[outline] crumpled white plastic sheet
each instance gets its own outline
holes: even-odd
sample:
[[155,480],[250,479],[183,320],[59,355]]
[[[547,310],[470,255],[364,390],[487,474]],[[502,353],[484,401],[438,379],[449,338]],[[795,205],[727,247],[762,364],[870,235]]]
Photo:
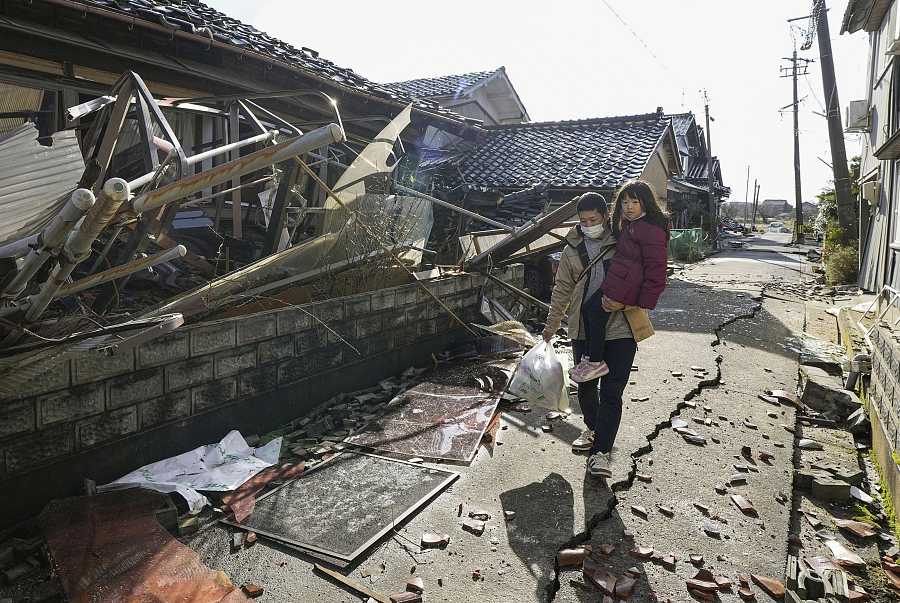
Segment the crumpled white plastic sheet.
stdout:
[[254,449],[249,446],[238,430],[232,430],[218,443],[201,446],[183,454],[146,465],[108,484],[97,488],[102,491],[139,487],[166,493],[176,492],[186,500],[191,514],[198,513],[210,501],[198,491],[230,491],[237,488],[262,470],[275,464],[279,459],[282,437],[274,439],[264,446]]

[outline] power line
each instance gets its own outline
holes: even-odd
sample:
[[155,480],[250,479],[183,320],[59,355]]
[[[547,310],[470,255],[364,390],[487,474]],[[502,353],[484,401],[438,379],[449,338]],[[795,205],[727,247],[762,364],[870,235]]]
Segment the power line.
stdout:
[[648,44],[644,40],[624,19],[610,4],[607,0],[602,0],[603,3],[607,8],[631,34],[645,49],[661,68],[674,78],[675,75],[660,58],[656,55]]

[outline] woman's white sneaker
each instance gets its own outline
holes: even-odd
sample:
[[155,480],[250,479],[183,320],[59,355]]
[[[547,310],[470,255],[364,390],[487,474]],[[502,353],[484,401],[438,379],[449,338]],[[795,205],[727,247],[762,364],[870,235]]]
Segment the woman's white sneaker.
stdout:
[[610,469],[610,457],[609,453],[598,452],[593,454],[588,458],[587,465],[587,471],[591,476],[596,477],[608,478],[612,476],[612,473]]
[[574,440],[571,445],[573,451],[589,451],[594,441],[594,432],[589,429],[582,431],[579,437]]

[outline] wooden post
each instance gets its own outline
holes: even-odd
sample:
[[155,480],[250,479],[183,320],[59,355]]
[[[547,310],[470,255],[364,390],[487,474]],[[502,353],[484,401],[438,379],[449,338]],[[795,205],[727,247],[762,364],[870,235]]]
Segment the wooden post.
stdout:
[[[242,212],[241,203],[242,191],[238,188],[233,191],[231,196],[232,200],[232,236],[236,239],[242,239]],[[237,102],[232,102],[229,107],[229,138],[230,142],[235,142],[240,139],[239,128],[240,124],[239,119],[239,113],[240,107]],[[230,159],[233,161],[238,159],[240,155],[240,149],[235,149],[231,154]],[[231,180],[231,187],[240,187],[240,176]]]
[[275,193],[275,197],[271,205],[271,213],[262,251],[262,258],[278,251],[278,246],[282,236],[288,205],[288,201],[291,189],[295,182],[299,168],[296,162],[291,160],[281,163],[282,176]]

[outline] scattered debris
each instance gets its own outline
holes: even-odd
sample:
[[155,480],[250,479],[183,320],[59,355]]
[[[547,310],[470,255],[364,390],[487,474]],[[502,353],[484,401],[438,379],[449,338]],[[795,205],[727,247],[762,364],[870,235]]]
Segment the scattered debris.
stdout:
[[644,507],[636,505],[632,505],[631,508],[632,513],[643,519],[648,519],[648,511]]
[[833,539],[826,539],[824,543],[833,555],[835,562],[839,565],[850,569],[864,567],[865,563],[861,557],[848,549],[841,543]]
[[766,592],[770,596],[776,599],[782,599],[785,595],[785,589],[782,582],[774,578],[754,574],[750,576],[754,583]]
[[563,549],[558,552],[557,559],[559,567],[580,567],[583,563],[585,559],[590,553],[589,547],[579,547],[577,548]]
[[730,496],[732,501],[739,510],[746,515],[754,517],[758,516],[757,512],[751,503],[744,496],[734,494]]
[[407,591],[420,594],[424,592],[425,588],[423,579],[417,576],[407,581],[406,587]]
[[260,586],[252,583],[243,584],[241,588],[246,595],[251,598],[257,598],[261,596],[265,590]]
[[653,555],[654,551],[653,547],[643,546],[638,546],[629,551],[630,555],[638,559],[649,559]]
[[421,548],[425,549],[430,548],[444,548],[450,543],[450,536],[446,534],[429,533],[427,532],[422,534],[421,539]]
[[480,537],[484,533],[485,529],[485,522],[483,521],[471,519],[468,519],[463,522],[462,527],[466,531]]
[[823,450],[822,444],[814,440],[807,438],[803,438],[798,441],[797,445],[800,449],[805,450],[818,451]]

